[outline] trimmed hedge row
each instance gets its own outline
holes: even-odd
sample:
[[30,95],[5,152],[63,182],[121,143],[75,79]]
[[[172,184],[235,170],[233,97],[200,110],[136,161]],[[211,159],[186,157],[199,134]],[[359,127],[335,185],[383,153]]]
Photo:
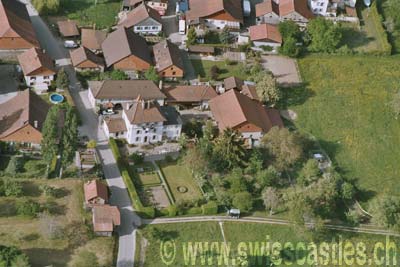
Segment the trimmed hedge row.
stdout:
[[119,151],[119,149],[115,139],[111,138],[109,140],[109,144],[120,171],[125,184],[128,190],[133,206],[137,212],[141,217],[148,218],[155,218],[155,209],[152,207],[145,207],[141,201],[135,186],[133,182],[134,174],[130,172],[126,162],[123,159]]
[[384,20],[381,14],[379,13],[378,8],[376,2],[375,2],[371,5],[370,10],[370,15],[374,21],[378,28],[378,30],[383,47],[381,51],[374,51],[367,54],[370,54],[382,56],[387,55],[387,56],[391,55],[392,51],[392,47],[390,43],[389,42],[388,35],[383,25]]

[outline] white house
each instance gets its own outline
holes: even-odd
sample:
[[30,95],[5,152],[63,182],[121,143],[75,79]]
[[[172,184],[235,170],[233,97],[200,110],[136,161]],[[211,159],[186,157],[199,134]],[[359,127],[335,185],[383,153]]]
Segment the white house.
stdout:
[[119,118],[108,118],[104,120],[103,128],[107,137],[122,138],[126,139],[129,145],[130,144],[140,145],[161,142],[165,140],[176,140],[180,137],[182,126],[182,121],[177,111],[173,107],[161,106],[156,101],[146,101],[139,96],[136,100],[131,103],[126,103],[123,109],[122,116]]
[[56,73],[54,64],[52,59],[46,54],[37,48],[31,48],[18,56],[18,60],[23,72],[25,81],[27,86],[34,88],[38,93],[42,93],[47,90],[49,86],[54,79]]
[[155,100],[160,106],[164,106],[164,101],[166,97],[156,85],[152,81],[146,80],[107,80],[105,81],[89,81],[88,97],[90,104],[93,109],[106,109],[113,108],[122,110],[126,103],[132,103],[139,95],[144,101]]
[[117,27],[124,27],[128,29],[132,29],[135,33],[147,35],[148,34],[152,35],[156,35],[162,32],[162,21],[159,12],[154,9],[143,3],[137,7],[127,13],[124,13],[120,19]]

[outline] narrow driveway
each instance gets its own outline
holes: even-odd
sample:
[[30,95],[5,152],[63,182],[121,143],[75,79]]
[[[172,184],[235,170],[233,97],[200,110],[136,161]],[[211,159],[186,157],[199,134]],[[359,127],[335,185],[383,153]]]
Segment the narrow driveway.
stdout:
[[[109,148],[108,141],[99,126],[97,117],[89,106],[86,92],[81,91],[72,65],[66,65],[65,68],[70,80],[70,92],[82,121],[82,125],[79,129],[79,133],[97,141],[98,145],[97,149],[102,163],[105,176],[110,189],[111,194],[110,203],[119,207],[121,214],[121,224],[118,228],[119,238],[119,247],[118,252],[117,267],[133,267],[134,263],[136,230],[133,225],[141,225],[141,219],[134,211],[129,196],[113,155],[111,149]],[[67,63],[65,59],[69,57],[69,53],[63,46],[61,41],[55,38],[45,22],[38,16],[36,11],[31,5],[29,0],[24,0],[28,7],[28,11],[31,17],[32,23],[42,48],[55,60],[60,60]]]

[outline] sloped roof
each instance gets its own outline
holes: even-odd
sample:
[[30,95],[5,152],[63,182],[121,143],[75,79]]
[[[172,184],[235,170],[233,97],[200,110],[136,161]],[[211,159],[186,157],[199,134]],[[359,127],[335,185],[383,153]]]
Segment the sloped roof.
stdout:
[[314,17],[314,15],[311,11],[308,6],[307,0],[280,0],[279,5],[279,12],[280,16],[285,16],[295,12],[299,13],[299,14],[308,19],[310,19]]
[[224,11],[231,15],[236,21],[243,22],[243,15],[242,0],[189,0],[189,6],[190,10],[186,12],[186,16],[188,20],[195,20],[201,18],[206,18],[213,15],[218,13]]
[[103,66],[105,65],[104,59],[98,56],[93,52],[87,48],[82,46],[72,51],[70,51],[71,60],[73,64],[73,66],[76,66],[87,60],[88,60],[98,65]]
[[82,45],[89,49],[94,50],[99,50],[101,49],[101,45],[106,38],[107,36],[107,32],[99,30],[87,29],[82,29],[81,37]]
[[256,90],[255,85],[244,84],[242,87],[242,90],[240,92],[245,95],[254,100],[259,100],[259,98]]
[[235,90],[229,90],[228,92],[216,97],[210,101],[210,107],[213,115],[218,124],[218,126],[221,131],[227,128],[235,128],[240,126],[245,123],[250,123],[260,128],[264,133],[269,131],[274,126],[283,126],[283,123],[279,122],[274,116],[274,122],[271,118],[266,108],[259,102],[254,100]]
[[157,11],[143,3],[126,14],[126,16],[121,19],[118,23],[118,26],[123,27],[130,28],[145,20],[149,18],[151,18],[161,24],[162,24],[161,16],[160,15]]
[[139,95],[145,100],[165,99],[166,97],[156,85],[152,81],[146,80],[107,80],[103,81],[89,81],[89,87],[93,95],[97,99],[114,99],[135,100]]
[[67,20],[63,21],[58,21],[57,24],[60,32],[64,37],[68,37],[79,36],[79,31],[76,22],[71,20]]
[[93,180],[84,184],[84,194],[86,202],[88,202],[93,199],[98,197],[102,199],[106,202],[108,201],[108,186],[98,180]]
[[123,0],[123,5],[126,6],[134,6],[140,3],[144,2],[144,0]]
[[25,4],[15,0],[0,0],[0,37],[20,37],[36,47],[40,46],[38,41],[34,30]]
[[[56,72],[55,67],[53,61],[47,54],[43,53],[40,49],[36,48],[31,48],[18,56],[18,60],[21,67],[25,76],[33,75],[42,73],[49,74],[55,74]],[[37,74],[36,72],[40,70]]]
[[188,47],[188,51],[194,53],[213,53],[215,52],[215,48],[212,46],[193,45],[192,45]]
[[269,40],[270,41],[281,44],[282,42],[282,38],[277,26],[276,25],[268,24],[260,24],[258,25],[254,25],[249,28],[250,38],[253,41]]
[[175,66],[183,70],[184,68],[179,47],[168,40],[165,40],[153,46],[153,50],[156,66],[157,71],[161,71],[165,69],[174,65]]
[[107,125],[108,130],[111,134],[112,133],[126,132],[127,130],[125,122],[122,118],[106,118],[104,120]]
[[[40,132],[47,115],[48,111],[50,107],[44,100],[31,90],[27,89],[27,90],[19,92],[16,96],[6,102],[0,104],[0,139],[4,138],[13,133],[19,130],[29,124],[33,127],[35,127],[35,120],[37,123],[37,128]],[[27,138],[26,142],[31,142]]]
[[129,56],[133,55],[141,59],[150,64],[152,64],[150,53],[148,46],[144,38],[137,34],[123,27],[122,27],[109,34],[102,44],[102,48],[105,59],[107,66],[110,66]]
[[262,16],[266,14],[273,13],[279,15],[279,5],[272,0],[264,0],[266,1],[256,4],[255,8],[256,10],[256,17]]
[[230,76],[232,77],[225,78],[223,82],[224,82],[224,84],[225,90],[236,89],[240,91],[241,89],[242,91],[242,86],[244,85],[244,81],[239,78],[235,76]]
[[183,86],[178,86],[165,90],[169,102],[200,102],[205,100],[209,100],[217,96],[217,94],[214,88],[210,86],[204,85],[181,85]]
[[97,205],[93,207],[93,223],[94,231],[97,232],[112,232],[114,228],[114,226],[119,226],[121,223],[121,218],[119,209],[115,206],[105,205]]
[[166,121],[166,119],[161,112],[158,104],[152,101],[146,101],[142,99],[140,95],[129,108],[124,110],[127,117],[131,124],[136,124],[151,123],[162,122]]

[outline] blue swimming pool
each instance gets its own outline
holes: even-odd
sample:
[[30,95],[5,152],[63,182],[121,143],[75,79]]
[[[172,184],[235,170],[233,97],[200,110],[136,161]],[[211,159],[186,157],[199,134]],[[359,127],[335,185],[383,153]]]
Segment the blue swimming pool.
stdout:
[[49,98],[52,103],[54,104],[58,104],[63,102],[64,100],[64,96],[61,96],[63,95],[56,93],[52,93],[54,94],[51,94]]

